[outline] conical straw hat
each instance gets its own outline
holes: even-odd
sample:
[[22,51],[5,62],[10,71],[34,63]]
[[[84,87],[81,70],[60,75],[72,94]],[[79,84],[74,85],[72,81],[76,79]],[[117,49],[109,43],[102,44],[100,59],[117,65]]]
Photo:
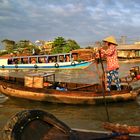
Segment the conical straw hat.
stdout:
[[111,36],[108,37],[102,40],[104,41],[115,44],[115,45],[119,45],[118,44],[115,38],[115,37]]

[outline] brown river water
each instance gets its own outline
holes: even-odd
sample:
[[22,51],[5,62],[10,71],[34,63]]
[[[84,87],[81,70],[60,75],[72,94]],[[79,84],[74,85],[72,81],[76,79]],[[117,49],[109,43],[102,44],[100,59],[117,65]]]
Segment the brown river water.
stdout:
[[[23,110],[34,109],[40,109],[48,112],[52,114],[72,128],[84,129],[97,130],[103,130],[102,125],[103,122],[107,121],[107,117],[104,105],[91,105],[87,106],[83,105],[73,105],[55,104],[38,102],[25,100],[17,99],[14,100],[5,98],[0,93],[0,129],[4,128],[3,127],[10,118],[16,113]],[[133,101],[129,102],[125,102],[119,103],[107,104],[109,116],[110,121],[112,122],[125,124],[130,125],[140,125],[140,104],[136,101]],[[100,63],[98,66],[94,64],[91,65],[91,66],[83,70],[59,70],[55,71],[56,75],[56,81],[65,81],[72,82],[87,83],[91,84],[92,83],[99,82],[99,74],[101,74],[101,70]],[[119,73],[120,77],[122,77],[128,75],[129,71],[130,68],[134,66],[140,66],[140,62],[120,62],[120,66]],[[15,72],[11,71],[10,72],[11,75],[19,76],[23,76],[24,74],[20,71]],[[26,71],[27,73],[31,73],[36,71]],[[3,74],[3,72],[0,73]],[[104,66],[105,68],[105,63]]]

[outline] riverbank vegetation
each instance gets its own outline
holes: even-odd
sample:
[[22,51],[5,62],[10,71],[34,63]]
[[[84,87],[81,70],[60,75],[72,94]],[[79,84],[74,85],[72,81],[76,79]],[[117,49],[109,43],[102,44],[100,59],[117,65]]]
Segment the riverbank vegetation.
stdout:
[[13,40],[5,39],[1,41],[3,48],[3,50],[0,50],[0,56],[7,54],[16,54],[14,55],[23,54],[33,55],[46,54],[52,54],[63,53],[67,53],[73,50],[77,49],[81,48],[80,47],[76,41],[71,39],[66,40],[66,39],[62,37],[58,37],[51,41],[46,41],[42,40],[37,41],[40,43],[34,43],[29,40],[23,40],[17,41],[17,42]]

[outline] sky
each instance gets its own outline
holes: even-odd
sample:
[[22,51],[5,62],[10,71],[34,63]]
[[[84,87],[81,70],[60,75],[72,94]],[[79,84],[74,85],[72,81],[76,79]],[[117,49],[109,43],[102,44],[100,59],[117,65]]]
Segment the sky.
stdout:
[[127,40],[138,41],[140,38],[140,0],[0,0],[0,40],[7,39],[16,41],[23,40],[29,40],[33,42],[37,40],[53,40],[60,36],[66,39],[70,39],[74,40],[81,46],[85,47],[97,41],[99,41],[106,37],[111,35],[115,36],[118,41],[121,36],[126,36]]

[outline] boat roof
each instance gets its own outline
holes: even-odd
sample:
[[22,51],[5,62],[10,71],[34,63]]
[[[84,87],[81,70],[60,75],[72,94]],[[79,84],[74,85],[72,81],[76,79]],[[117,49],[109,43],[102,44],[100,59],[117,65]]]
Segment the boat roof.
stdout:
[[5,59],[12,58],[10,59],[17,58],[24,58],[31,57],[29,58],[34,57],[42,57],[53,56],[51,57],[56,56],[58,56],[65,55],[63,56],[67,55],[71,55],[73,53],[60,53],[58,54],[54,54],[40,55],[27,55],[23,54],[25,55],[12,56],[9,54],[5,55],[0,57],[0,59]]

